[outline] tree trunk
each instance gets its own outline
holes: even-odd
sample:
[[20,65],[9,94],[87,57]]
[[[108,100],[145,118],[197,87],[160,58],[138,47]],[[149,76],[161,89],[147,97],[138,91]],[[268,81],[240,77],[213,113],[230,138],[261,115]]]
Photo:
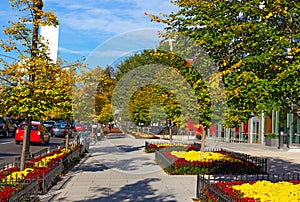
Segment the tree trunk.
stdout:
[[171,143],[173,139],[172,136],[172,129],[171,122],[170,120],[169,133],[169,139]]
[[203,152],[204,152],[205,145],[206,133],[206,129],[207,128],[203,129],[203,132],[201,138],[201,147],[200,151]]
[[21,154],[20,165],[20,171],[23,171],[25,169],[26,153],[27,145],[26,147],[27,141],[27,135],[28,127],[29,126],[25,125],[24,130],[23,141]]
[[71,128],[71,127],[69,123],[67,123],[67,130],[66,137],[65,148],[68,148],[69,144],[70,128]]

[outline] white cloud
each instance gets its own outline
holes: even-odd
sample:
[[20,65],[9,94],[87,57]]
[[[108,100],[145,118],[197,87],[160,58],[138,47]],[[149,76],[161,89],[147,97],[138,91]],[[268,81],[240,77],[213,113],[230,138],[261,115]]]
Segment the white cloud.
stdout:
[[157,14],[160,12],[164,12],[169,13],[171,9],[176,9],[169,1],[155,0],[150,1],[136,0],[132,1],[124,0],[103,0],[99,1],[83,0],[79,2],[70,0],[58,1],[51,1],[49,0],[50,6],[55,3],[56,11],[60,21],[63,26],[66,26],[75,30],[87,30],[100,31],[114,33],[120,33],[141,28],[162,27],[162,25],[155,23],[151,23],[149,17],[144,15],[144,12]]
[[[91,0],[44,0],[44,11],[54,11],[60,22],[59,45],[59,53],[65,57],[84,56],[86,56],[99,45],[117,35],[139,29],[148,28],[162,28],[163,24],[151,22],[149,16],[145,16],[144,12],[155,14],[159,14],[160,12],[169,13],[177,8],[167,0],[153,0],[149,1],[141,0],[103,0],[99,1]],[[17,11],[10,10],[8,2],[1,4],[0,21],[2,23],[7,19],[13,19]],[[142,37],[147,38],[146,34]],[[141,41],[137,39],[136,41]]]
[[145,49],[152,49],[156,48],[160,40],[157,34],[158,29],[139,29],[141,30],[136,30],[120,34],[116,36],[111,38],[100,45],[96,48],[88,55],[86,59],[87,63],[92,67],[99,65],[103,67],[104,66],[115,63],[116,60],[118,60],[133,53],[141,51]]
[[61,47],[59,47],[59,51],[63,53],[69,53],[74,54],[85,55],[90,53],[90,51],[83,51],[73,50]]

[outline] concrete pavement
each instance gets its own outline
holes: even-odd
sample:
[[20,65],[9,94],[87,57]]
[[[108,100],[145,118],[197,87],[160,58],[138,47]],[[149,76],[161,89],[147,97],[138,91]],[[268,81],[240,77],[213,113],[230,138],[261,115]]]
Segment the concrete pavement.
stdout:
[[[144,152],[145,139],[136,139],[129,135],[119,134],[110,134],[107,138],[90,147],[90,151],[86,157],[77,165],[56,185],[45,195],[40,197],[40,201],[64,201],[70,201],[74,202],[85,201],[91,202],[130,201],[148,201],[175,202],[191,201],[196,195],[196,176],[169,176],[154,162],[154,153],[148,154]],[[300,152],[290,152],[286,149],[268,148],[263,145],[239,143],[232,143],[210,142],[208,140],[207,145],[244,153],[255,156],[259,156],[270,157],[269,166],[269,173],[300,173]]]

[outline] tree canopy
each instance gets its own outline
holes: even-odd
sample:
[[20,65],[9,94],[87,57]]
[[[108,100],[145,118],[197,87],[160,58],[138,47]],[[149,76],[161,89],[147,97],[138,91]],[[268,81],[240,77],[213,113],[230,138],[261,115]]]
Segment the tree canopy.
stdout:
[[43,11],[43,0],[36,0],[32,1],[26,0],[10,0],[12,9],[18,9],[17,22],[9,22],[8,26],[4,28],[4,32],[7,36],[7,40],[1,38],[0,46],[6,54],[0,56],[0,61],[2,65],[1,78],[3,82],[1,98],[1,108],[4,115],[10,115],[16,118],[23,119],[29,117],[36,120],[41,120],[49,118],[72,118],[72,87],[74,82],[74,78],[78,64],[74,63],[69,64],[61,59],[57,62],[50,59],[48,45],[39,33],[40,26],[58,26],[58,21],[53,12]]
[[248,1],[244,0],[238,1],[216,0],[209,1],[203,0],[199,1],[181,0],[172,1],[179,8],[178,12],[159,16],[149,15],[152,20],[165,24],[168,35],[175,33],[184,35],[192,39],[206,50],[212,60],[217,66],[223,79],[225,86],[227,98],[227,115],[226,124],[231,127],[235,126],[242,122],[246,121],[252,113],[259,114],[262,110],[268,113],[272,110],[278,110],[282,107],[289,107],[291,103],[299,103],[299,41],[300,37],[299,28],[299,21],[300,7],[298,1],[276,0],[264,1],[258,0]]
[[[146,50],[141,53],[136,54],[126,59],[117,66],[118,70],[117,73],[118,85],[122,86],[123,97],[118,99],[127,102],[126,97],[130,97],[130,104],[128,109],[129,113],[127,117],[133,119],[135,123],[141,122],[149,124],[151,115],[155,115],[151,109],[155,106],[160,106],[163,110],[159,110],[158,114],[161,118],[161,113],[164,112],[167,124],[172,123],[186,128],[186,121],[191,121],[195,123],[199,123],[207,128],[211,120],[211,107],[208,90],[204,83],[205,83],[200,74],[183,58],[170,51],[163,51],[159,48],[156,50]],[[127,92],[135,91],[131,94]],[[163,41],[161,46],[165,45]]]

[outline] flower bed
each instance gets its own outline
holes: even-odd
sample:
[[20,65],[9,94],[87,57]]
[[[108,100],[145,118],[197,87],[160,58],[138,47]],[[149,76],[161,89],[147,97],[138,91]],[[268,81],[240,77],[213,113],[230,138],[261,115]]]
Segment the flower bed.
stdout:
[[275,180],[266,175],[267,176],[260,177],[254,180],[234,180],[232,177],[231,181],[226,180],[224,181],[220,179],[212,183],[209,178],[202,177],[202,187],[200,195],[203,200],[213,202],[222,200],[223,201],[256,202],[256,201],[263,202],[270,202],[293,201],[300,201],[300,185],[299,176],[293,176],[293,178],[284,180],[283,178]]
[[[224,174],[228,173],[239,174],[251,174],[264,173],[266,165],[255,164],[254,161],[250,161],[252,158],[244,158],[240,155],[235,154],[226,152],[225,150],[200,152],[200,151],[191,150],[189,151],[156,151],[155,156],[156,162],[169,174],[181,175],[208,174]],[[261,161],[266,164],[266,161]]]
[[141,132],[130,131],[130,132],[135,138],[140,139],[159,139],[161,138],[155,135],[146,134]]
[[45,193],[57,180],[63,171],[63,170],[67,168],[69,162],[76,157],[79,158],[80,153],[79,151],[80,147],[75,145],[68,148],[59,149],[55,151],[45,155],[37,158],[33,158],[26,162],[26,169],[20,171],[18,167],[11,168],[4,170],[0,172],[0,186],[3,190],[0,189],[0,199],[7,198],[3,201],[7,200],[11,197],[16,193],[21,191],[25,188],[17,185],[27,182],[32,179],[38,179],[38,186],[41,193]]
[[146,141],[145,144],[145,152],[148,153],[152,153],[156,151],[156,150],[173,151],[173,150],[188,151],[192,150],[199,151],[201,146],[201,144],[197,143],[192,143],[176,142],[172,143],[164,142],[153,142],[151,143]]
[[12,182],[6,183],[5,177],[10,176],[10,173],[14,173],[18,172],[19,168],[11,168],[3,171],[1,171],[1,176],[0,181],[1,179],[0,188],[0,200],[1,202],[14,201],[31,201],[36,199],[37,198],[38,186],[38,181],[37,179],[26,176],[26,180]]

